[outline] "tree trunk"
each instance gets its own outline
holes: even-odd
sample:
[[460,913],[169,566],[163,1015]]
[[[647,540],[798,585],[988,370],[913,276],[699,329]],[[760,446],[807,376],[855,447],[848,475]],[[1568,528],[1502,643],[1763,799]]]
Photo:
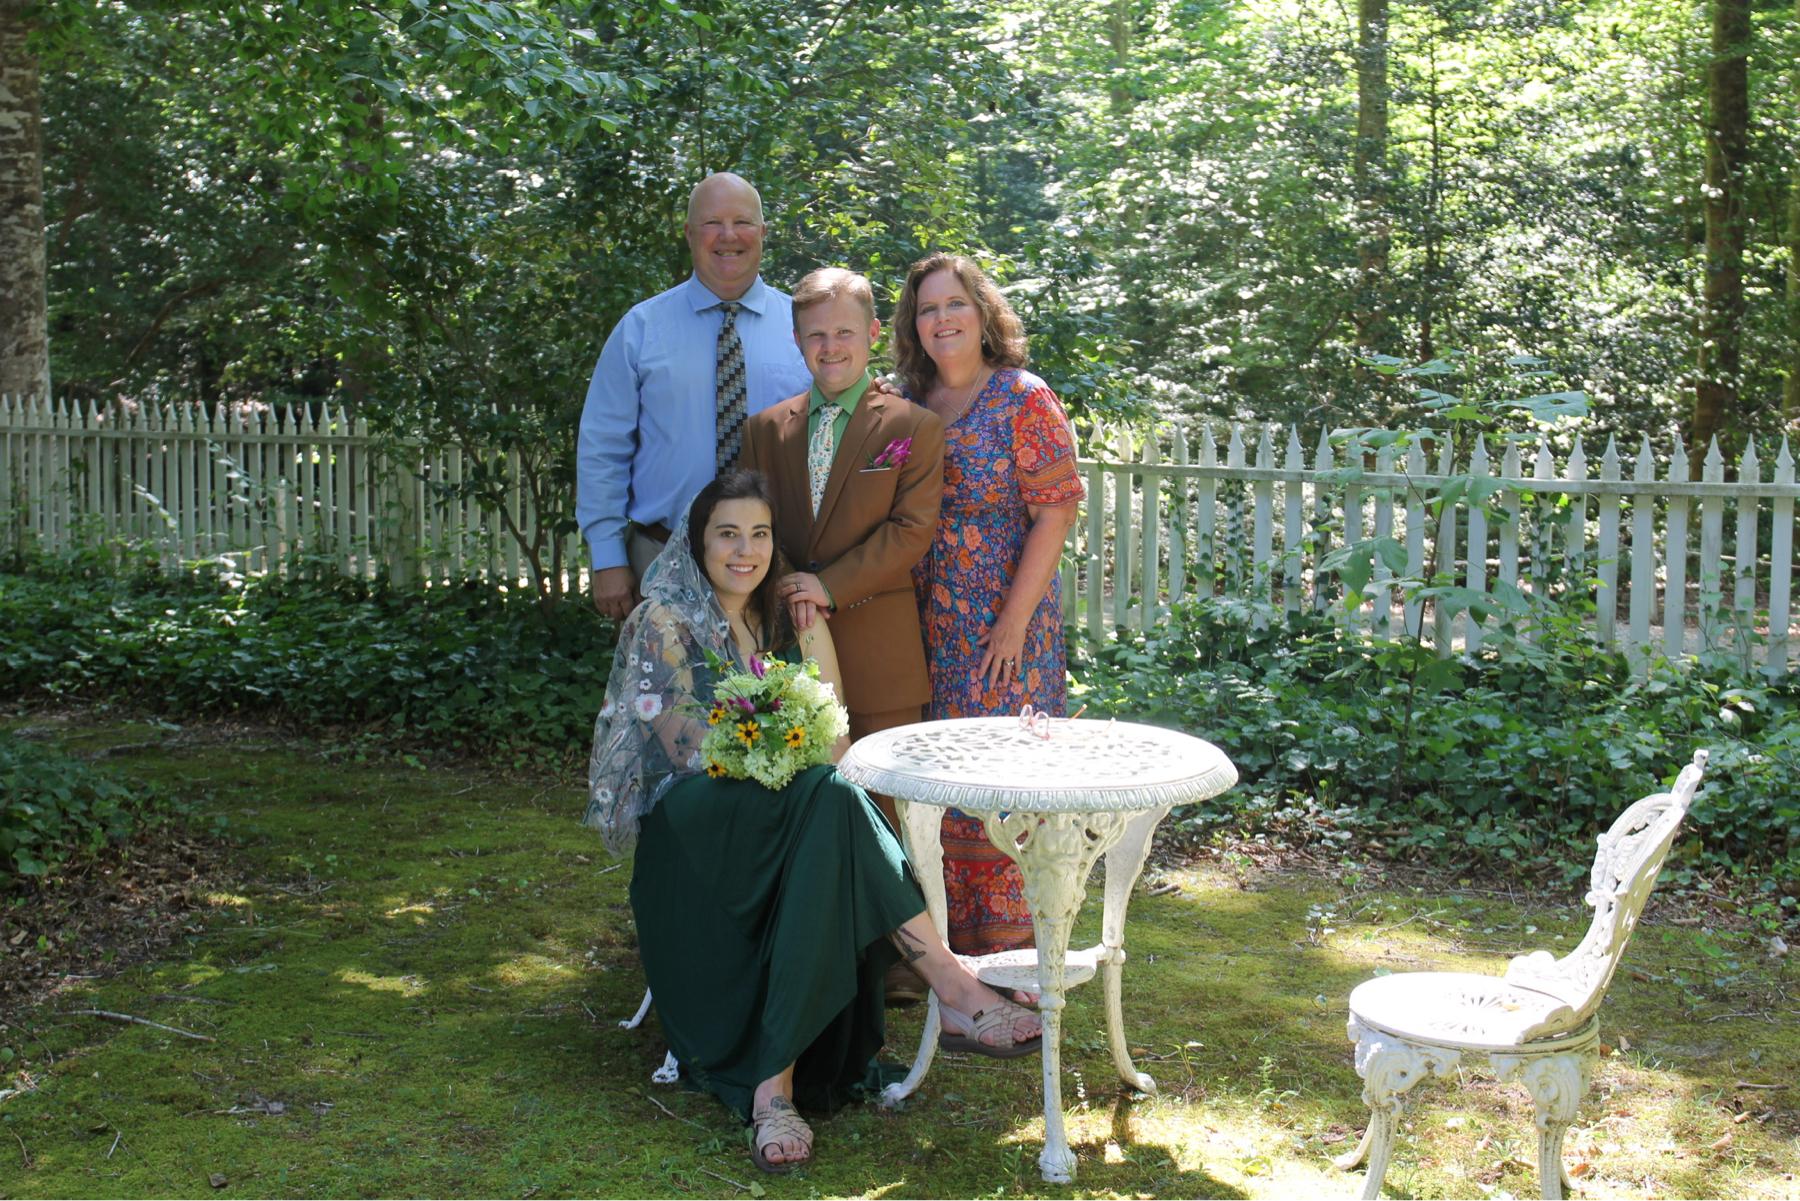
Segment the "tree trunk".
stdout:
[[1428,78],[1427,100],[1429,169],[1420,231],[1424,254],[1421,289],[1419,294],[1417,360],[1423,363],[1435,357],[1434,317],[1436,301],[1439,291],[1442,256],[1441,216],[1444,185],[1444,140],[1442,126],[1443,93],[1440,88],[1437,49],[1439,31],[1434,30],[1428,43]]
[[1358,96],[1357,135],[1355,145],[1354,178],[1359,229],[1358,297],[1355,307],[1358,346],[1380,353],[1387,342],[1390,319],[1389,270],[1391,231],[1388,190],[1388,0],[1358,0],[1357,48],[1355,54]]
[[1713,0],[1711,55],[1708,71],[1709,114],[1704,196],[1706,258],[1703,315],[1690,443],[1696,479],[1708,444],[1715,435],[1731,431],[1737,415],[1740,371],[1740,331],[1745,308],[1742,270],[1746,228],[1743,187],[1747,152],[1749,113],[1747,64],[1751,30],[1749,0]]
[[1119,118],[1128,115],[1133,105],[1133,96],[1129,81],[1133,26],[1135,17],[1133,0],[1113,0],[1109,24],[1110,40],[1113,53],[1113,67],[1110,88],[1110,101],[1113,114]]
[[1784,424],[1800,421],[1800,165],[1793,169],[1788,202],[1786,242],[1788,253],[1786,284],[1788,347],[1782,411]]
[[49,380],[46,292],[46,267],[39,78],[37,59],[27,44],[28,26],[25,15],[30,0],[0,0],[0,394],[28,394],[48,398]]
[[[1786,239],[1788,257],[1786,277],[1787,327],[1787,372],[1784,387],[1782,413],[1784,426],[1800,420],[1800,164],[1792,168],[1788,201]],[[1796,29],[1800,29],[1800,0],[1796,0],[1794,18]]]

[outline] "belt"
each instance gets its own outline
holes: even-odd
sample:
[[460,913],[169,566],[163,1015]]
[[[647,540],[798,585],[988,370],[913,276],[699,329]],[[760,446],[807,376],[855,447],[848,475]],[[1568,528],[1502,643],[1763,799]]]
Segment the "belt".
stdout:
[[633,522],[632,526],[638,532],[660,543],[665,543],[671,538],[671,532],[668,526],[661,522],[647,524],[643,523]]

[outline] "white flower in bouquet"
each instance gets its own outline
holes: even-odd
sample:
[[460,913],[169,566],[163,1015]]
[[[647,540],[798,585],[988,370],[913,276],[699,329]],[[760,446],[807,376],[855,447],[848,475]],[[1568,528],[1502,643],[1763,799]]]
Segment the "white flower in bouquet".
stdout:
[[818,664],[811,660],[794,664],[753,657],[749,671],[730,673],[719,680],[707,716],[710,727],[700,746],[709,776],[756,780],[772,789],[780,789],[807,767],[829,762],[832,747],[848,730],[847,714],[828,685],[818,679]]

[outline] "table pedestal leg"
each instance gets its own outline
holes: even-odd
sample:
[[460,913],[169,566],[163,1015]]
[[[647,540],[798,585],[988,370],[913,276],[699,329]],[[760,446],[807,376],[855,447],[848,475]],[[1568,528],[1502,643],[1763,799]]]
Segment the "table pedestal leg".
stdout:
[[1067,1184],[1074,1179],[1077,1159],[1069,1146],[1064,1125],[1060,1075],[1060,1037],[1064,1004],[1064,979],[1068,940],[1085,895],[1085,882],[1097,858],[1120,839],[1128,821],[1124,816],[1110,813],[1028,813],[984,814],[986,831],[991,841],[1020,865],[1024,896],[1033,918],[1038,960],[1037,964],[1043,1034],[1042,1066],[1043,1070],[1046,1140],[1038,1162],[1045,1181]]
[[[926,900],[927,912],[940,934],[947,937],[947,901],[942,862],[941,827],[944,809],[926,804],[910,804],[897,798],[896,805],[904,842]],[[934,991],[928,995],[927,1013],[920,1045],[913,1065],[904,1079],[883,1089],[881,1101],[884,1107],[893,1107],[915,1092],[929,1069],[937,1049],[941,1023],[938,998]]]
[[1126,957],[1123,947],[1125,923],[1130,896],[1141,873],[1155,829],[1169,810],[1165,809],[1142,812],[1130,818],[1118,843],[1106,852],[1104,909],[1102,935],[1104,988],[1109,1042],[1113,1060],[1122,1080],[1130,1087],[1153,1095],[1158,1089],[1151,1076],[1138,1071],[1131,1059],[1122,1016],[1122,970]]

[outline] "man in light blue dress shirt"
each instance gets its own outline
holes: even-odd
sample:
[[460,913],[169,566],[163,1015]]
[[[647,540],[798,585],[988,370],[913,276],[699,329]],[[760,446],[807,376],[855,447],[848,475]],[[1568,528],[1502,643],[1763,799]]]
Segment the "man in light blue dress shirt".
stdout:
[[684,229],[695,267],[689,280],[633,307],[610,333],[594,370],[580,425],[577,460],[577,518],[591,552],[593,604],[601,614],[622,620],[637,603],[639,578],[689,500],[715,476],[718,339],[724,318],[721,302],[739,302],[735,325],[741,339],[746,377],[746,410],[752,415],[810,387],[811,377],[793,337],[790,297],[760,280],[759,269],[766,228],[759,193],[740,176],[722,172],[703,179],[691,193]]

